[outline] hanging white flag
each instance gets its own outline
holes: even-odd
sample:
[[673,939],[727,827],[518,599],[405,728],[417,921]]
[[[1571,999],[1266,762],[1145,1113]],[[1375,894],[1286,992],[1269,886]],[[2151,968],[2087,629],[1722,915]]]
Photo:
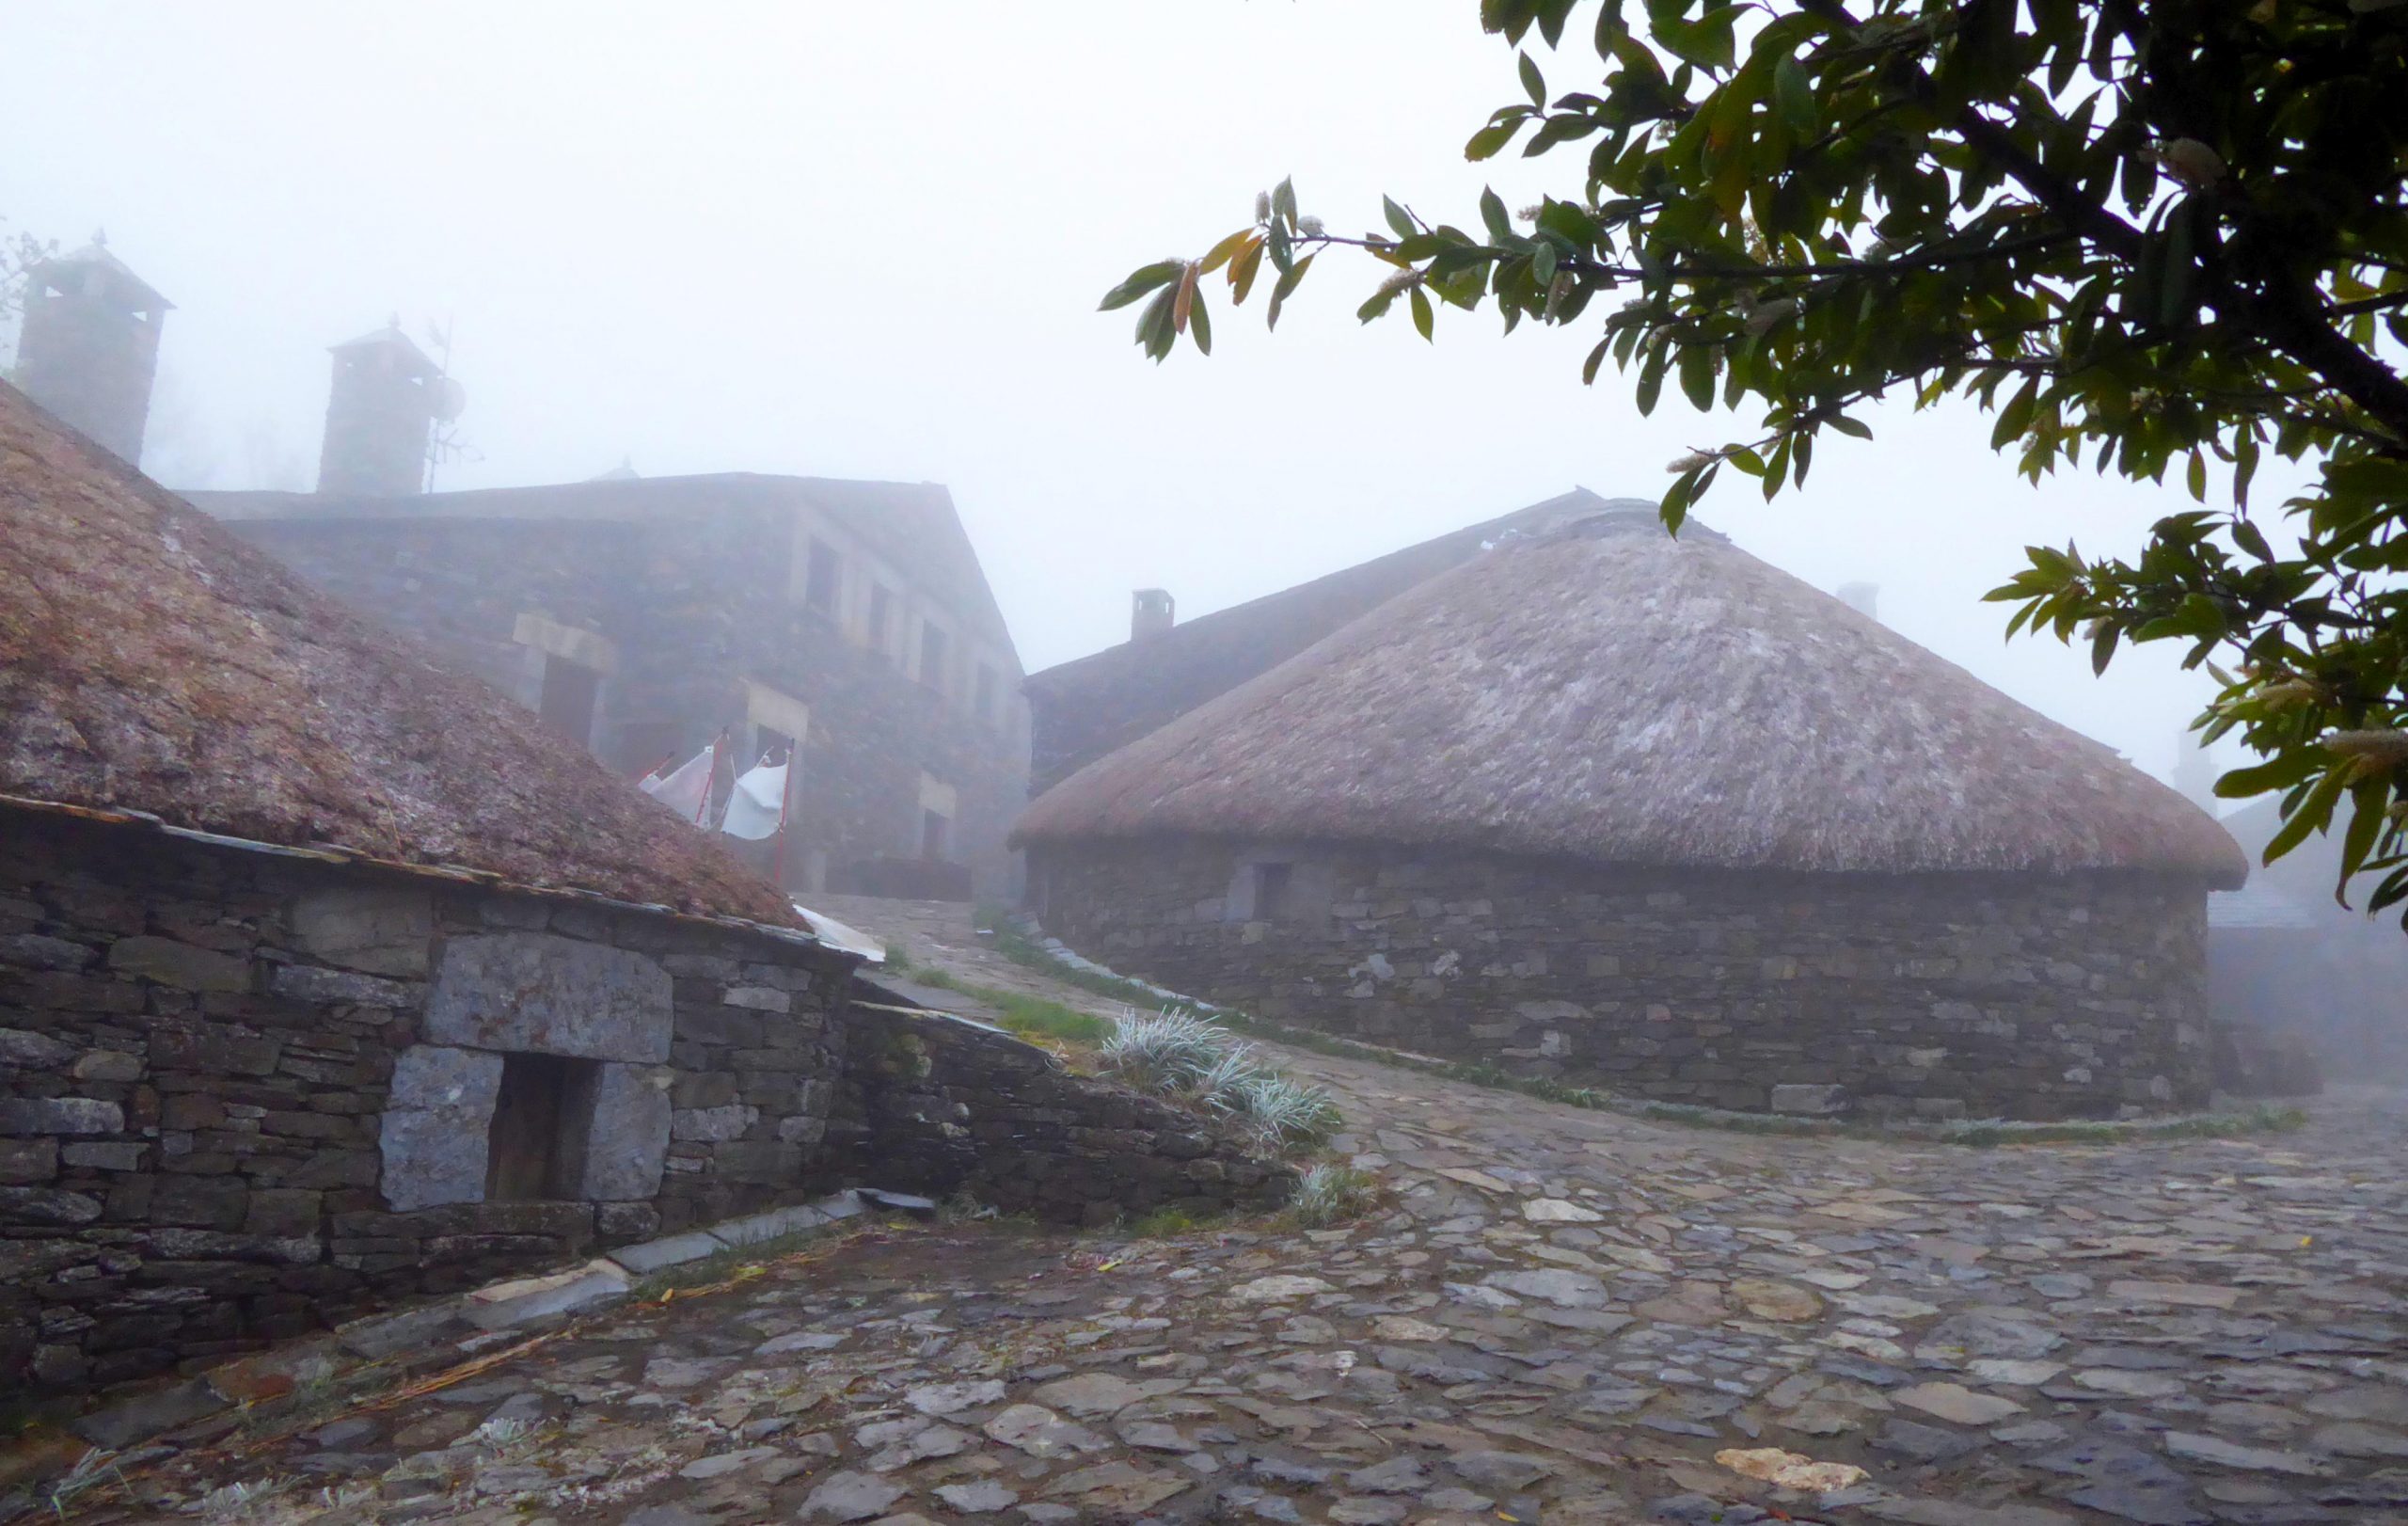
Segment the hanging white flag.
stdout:
[[722,833],[745,840],[760,840],[771,836],[783,823],[788,764],[770,765],[762,763],[737,779],[721,824]]
[[690,821],[700,822],[709,792],[716,747],[706,748],[674,770],[665,774],[657,772],[640,782],[641,788]]

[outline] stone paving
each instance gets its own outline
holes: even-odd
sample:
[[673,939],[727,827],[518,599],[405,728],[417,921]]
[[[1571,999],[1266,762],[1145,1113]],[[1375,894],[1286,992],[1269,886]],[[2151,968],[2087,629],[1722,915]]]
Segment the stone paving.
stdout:
[[[1363,1221],[1319,1232],[1247,1224],[1154,1240],[1050,1237],[983,1225],[886,1228],[705,1297],[627,1307],[452,1386],[224,1458],[176,1463],[144,1480],[153,1503],[98,1502],[88,1518],[510,1522],[724,1523],[1196,1521],[1336,1523],[1890,1521],[1920,1526],[2408,1521],[2408,1098],[2363,1091],[2326,1098],[2304,1131],[2245,1139],[1989,1149],[1759,1137],[1659,1126],[1356,1062],[1282,1056],[1339,1094],[1352,1128],[1338,1145],[1386,1194]],[[978,981],[1042,988],[931,913],[851,902],[837,912]]]

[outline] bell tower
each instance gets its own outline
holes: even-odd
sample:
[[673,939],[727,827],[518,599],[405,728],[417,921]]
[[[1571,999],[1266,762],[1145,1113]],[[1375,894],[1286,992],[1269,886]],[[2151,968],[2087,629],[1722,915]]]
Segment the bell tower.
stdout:
[[104,234],[97,233],[86,247],[39,262],[28,271],[18,358],[21,387],[39,404],[131,465],[138,467],[155,374],[161,328],[170,303],[108,251]]

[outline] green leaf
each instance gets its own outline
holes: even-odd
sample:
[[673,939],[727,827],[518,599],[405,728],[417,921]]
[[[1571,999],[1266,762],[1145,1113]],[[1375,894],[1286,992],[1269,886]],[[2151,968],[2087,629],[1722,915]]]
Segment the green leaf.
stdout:
[[1484,225],[1493,241],[1500,243],[1514,236],[1508,212],[1501,199],[1493,188],[1484,187],[1480,199],[1480,208]]
[[1412,317],[1415,327],[1426,342],[1434,340],[1434,311],[1426,291],[1418,284],[1410,291],[1410,302]]
[[1099,310],[1113,310],[1129,305],[1154,289],[1178,278],[1184,269],[1184,262],[1170,259],[1140,268],[1105,294]]
[[1860,421],[1844,414],[1833,414],[1826,418],[1824,422],[1840,433],[1858,438],[1870,439],[1875,436],[1870,426]]
[[1792,56],[1784,54],[1776,64],[1773,74],[1777,111],[1783,124],[1795,138],[1804,140],[1814,135],[1820,124],[1813,86],[1804,68]]
[[1272,199],[1274,215],[1291,234],[1295,230],[1297,216],[1297,203],[1291,178],[1285,178],[1273,189]]
[[1517,118],[1485,126],[1474,134],[1465,143],[1465,155],[1467,160],[1475,162],[1487,160],[1502,151],[1519,132],[1528,119]]
[[1992,451],[2001,450],[2009,442],[2021,437],[2029,427],[2036,405],[2040,377],[2036,374],[2027,378],[2000,413],[1993,429],[1990,443]]
[[1521,52],[1518,66],[1521,83],[1533,106],[1543,108],[1545,104],[1545,94],[1544,79],[1538,67],[1527,52]]
[[1275,284],[1269,303],[1267,327],[1275,329],[1284,303],[1301,281],[1316,256],[1307,255],[1281,273]]
[[1199,352],[1207,357],[1211,355],[1212,335],[1206,299],[1200,286],[1191,299],[1189,314],[1189,328]]
[[1716,380],[1713,352],[1702,346],[1693,345],[1682,349],[1679,360],[1679,379],[1682,389],[1693,406],[1702,412],[1711,412],[1714,405]]
[[1383,212],[1387,224],[1398,239],[1402,240],[1413,237],[1418,230],[1410,215],[1391,198],[1383,196]]

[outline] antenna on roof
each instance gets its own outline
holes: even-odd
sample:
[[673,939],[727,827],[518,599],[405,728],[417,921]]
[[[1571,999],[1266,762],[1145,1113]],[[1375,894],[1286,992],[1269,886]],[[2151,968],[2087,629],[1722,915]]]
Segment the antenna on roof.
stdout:
[[[434,425],[429,435],[424,482],[426,492],[434,492],[437,469],[446,462],[461,459],[482,459],[481,453],[460,440],[457,421],[466,408],[465,388],[451,374],[453,323],[451,318],[439,324],[430,318],[424,327],[430,339],[438,346],[437,374],[429,384],[429,407]],[[396,313],[393,326],[398,329],[401,322]]]

